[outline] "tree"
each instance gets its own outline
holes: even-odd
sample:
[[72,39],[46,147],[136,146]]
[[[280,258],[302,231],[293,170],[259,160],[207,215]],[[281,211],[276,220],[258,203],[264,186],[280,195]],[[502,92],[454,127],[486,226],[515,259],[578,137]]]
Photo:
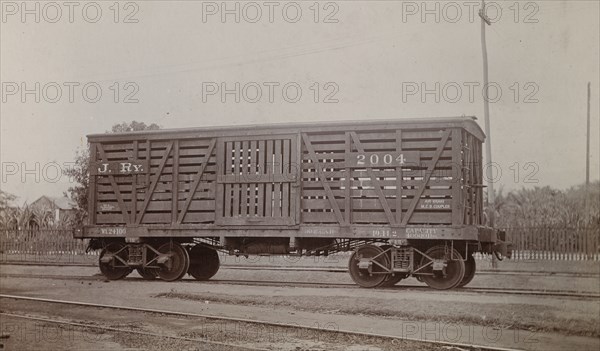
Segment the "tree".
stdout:
[[10,208],[14,200],[16,200],[16,196],[7,192],[0,190],[0,211],[5,211]]
[[16,200],[16,196],[12,194],[0,190],[0,228],[7,228],[11,226],[11,224],[16,223],[15,214],[15,209],[12,205],[15,200]]
[[[76,203],[76,214],[75,223],[80,226],[84,224],[88,213],[88,199],[89,177],[89,147],[76,150],[75,162],[75,166],[64,170],[63,174],[67,176],[74,185],[69,187],[65,195],[71,199]],[[143,122],[133,121],[129,123],[124,122],[113,125],[110,131],[106,131],[106,133],[113,133],[137,131],[150,130],[156,130],[161,129],[159,125],[153,123],[148,125]]]
[[[506,228],[532,228],[536,227],[555,228],[572,228],[585,227],[600,228],[600,182],[596,181],[590,184],[587,190],[584,185],[575,186],[565,190],[554,189],[548,186],[544,187],[525,188],[512,191],[505,195],[501,191],[497,195],[495,204],[496,218],[496,226]],[[586,209],[586,195],[588,200]]]
[[89,147],[84,149],[82,148],[76,151],[75,162],[74,167],[63,170],[63,174],[69,177],[70,182],[75,185],[68,188],[67,192],[63,194],[73,200],[76,204],[75,223],[79,226],[83,224],[87,216],[88,196],[89,172]]
[[160,129],[160,126],[154,123],[147,125],[143,122],[132,121],[131,123],[122,122],[121,124],[116,124],[112,126],[111,131],[107,131],[107,133],[131,132],[134,131],[152,130],[156,130]]

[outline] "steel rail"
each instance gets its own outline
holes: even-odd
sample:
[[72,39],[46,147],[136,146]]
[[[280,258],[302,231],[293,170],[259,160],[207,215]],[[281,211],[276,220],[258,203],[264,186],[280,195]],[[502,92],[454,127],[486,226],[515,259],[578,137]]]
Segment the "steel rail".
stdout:
[[369,337],[425,343],[443,346],[460,347],[478,350],[501,351],[520,351],[520,349],[508,348],[460,343],[456,343],[433,340],[426,340],[408,337],[402,337],[391,335],[376,333],[361,332],[341,329],[335,330],[329,330],[318,327],[279,322],[264,321],[245,318],[240,318],[194,313],[135,307],[83,302],[42,298],[14,295],[0,294],[0,298],[60,304],[85,307],[102,308],[130,311],[161,314],[184,317],[190,317],[233,322],[256,324],[288,328],[312,330],[322,332],[338,333],[365,337]]
[[45,318],[29,316],[18,314],[4,312],[0,312],[0,314],[9,317],[33,320],[40,322],[59,324],[72,326],[76,327],[96,329],[121,333],[125,333],[141,335],[160,338],[165,338],[186,341],[230,347],[234,347],[242,349],[251,350],[269,351],[269,349],[252,347],[209,340],[183,337],[163,334],[125,329],[83,323],[63,321],[56,319]]
[[[219,269],[265,271],[281,271],[304,272],[310,271],[315,272],[340,273],[348,273],[347,268],[335,267],[318,267],[300,266],[292,267],[288,266],[244,265],[228,265],[222,264]],[[576,272],[556,272],[534,271],[520,271],[508,270],[504,271],[496,270],[477,270],[476,275],[511,275],[534,276],[580,277],[585,278],[600,278],[600,273]],[[88,264],[84,263],[31,262],[8,261],[0,262],[0,266],[4,265],[27,266],[38,266],[43,267],[47,266],[60,267],[97,267],[97,263],[92,263]]]
[[[381,291],[399,291],[422,290],[433,293],[464,292],[470,293],[493,294],[518,295],[540,296],[551,297],[565,297],[587,299],[600,299],[600,294],[587,292],[552,290],[495,288],[493,287],[467,287],[448,290],[437,290],[425,286],[409,285],[397,285],[390,287],[378,287],[373,289]],[[258,286],[297,287],[363,289],[355,284],[347,283],[298,282],[293,282],[266,280],[260,281],[240,280],[213,279],[206,281],[199,281],[191,279],[176,281],[182,283],[226,284],[231,285]],[[102,276],[80,276],[58,275],[20,274],[12,274],[0,274],[1,278],[21,278],[44,279],[71,280],[77,280],[96,281],[106,279]],[[152,280],[146,280],[136,277],[130,277],[124,279],[129,280],[152,282]],[[162,282],[158,278],[155,282]]]

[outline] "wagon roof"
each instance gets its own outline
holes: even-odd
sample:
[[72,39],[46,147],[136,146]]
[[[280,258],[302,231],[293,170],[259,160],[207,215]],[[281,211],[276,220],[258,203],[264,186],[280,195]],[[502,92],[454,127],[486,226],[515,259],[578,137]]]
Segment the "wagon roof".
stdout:
[[485,134],[475,121],[477,117],[438,117],[432,118],[390,119],[366,120],[333,121],[321,122],[316,121],[297,123],[277,123],[246,125],[182,128],[115,133],[93,134],[87,136],[90,142],[129,140],[136,138],[163,139],[170,136],[175,136],[179,138],[191,138],[219,135],[252,135],[266,133],[270,134],[283,133],[295,133],[301,131],[333,131],[344,128],[355,129],[386,129],[397,127],[426,129],[437,128],[458,127],[463,128],[482,141],[485,139]]

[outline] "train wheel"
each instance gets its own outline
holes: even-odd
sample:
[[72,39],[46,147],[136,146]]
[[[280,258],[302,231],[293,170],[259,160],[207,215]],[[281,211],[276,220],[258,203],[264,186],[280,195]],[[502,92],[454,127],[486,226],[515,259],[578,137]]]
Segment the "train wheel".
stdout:
[[[442,260],[445,266],[442,270],[433,270],[432,264],[420,271],[429,274],[431,275],[421,275],[422,280],[429,286],[432,288],[442,290],[454,288],[460,284],[465,274],[465,264],[460,254],[455,249],[451,249],[441,245],[439,246],[435,246],[427,250],[425,254],[433,259]],[[421,266],[429,263],[431,260],[423,255],[421,262]]]
[[465,286],[471,282],[475,275],[476,271],[476,263],[472,255],[468,255],[467,259],[465,262],[465,273],[463,278],[458,287],[462,287]]
[[[372,245],[363,245],[354,252],[350,258],[349,263],[349,272],[354,282],[363,287],[370,288],[376,287],[383,283],[389,276],[383,272],[387,271],[382,267],[384,267],[389,269],[390,263],[388,255],[384,254],[384,250],[378,246]],[[375,258],[372,260],[367,260],[371,258]]]
[[123,243],[113,242],[104,247],[101,252],[99,258],[99,266],[100,270],[105,277],[110,280],[118,280],[127,276],[133,270],[126,265],[128,258],[128,252]]
[[186,249],[182,247],[179,243],[166,243],[159,247],[158,250],[161,254],[168,255],[168,259],[158,271],[158,276],[165,281],[175,281],[182,278],[188,270],[190,263],[189,255]]
[[158,275],[158,269],[154,268],[137,268],[136,270],[141,277],[146,280],[154,280]]
[[189,252],[190,260],[190,266],[187,272],[197,280],[204,281],[209,279],[215,275],[219,269],[220,265],[220,261],[216,250],[199,245],[195,245]]

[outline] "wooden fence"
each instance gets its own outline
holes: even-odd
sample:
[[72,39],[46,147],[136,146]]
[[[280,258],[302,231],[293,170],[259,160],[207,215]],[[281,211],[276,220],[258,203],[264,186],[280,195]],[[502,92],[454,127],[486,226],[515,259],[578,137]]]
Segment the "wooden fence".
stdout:
[[600,260],[600,231],[596,228],[562,228],[540,227],[532,227],[530,228],[507,228],[505,229],[509,237],[513,244],[513,260],[591,260],[596,261]]
[[73,229],[50,229],[28,230],[18,230],[0,229],[0,262],[8,262],[12,261],[41,263],[48,262],[73,263],[86,263],[95,262],[97,259],[98,252],[85,252],[89,240],[78,240],[73,238]]
[[[510,239],[513,243],[513,260],[549,260],[554,261],[573,260],[600,261],[600,234],[598,230],[593,228],[559,228],[534,227],[530,228],[505,228]],[[0,262],[18,261],[29,262],[47,262],[88,263],[97,261],[98,252],[85,252],[88,240],[73,239],[73,229],[10,230],[0,228]]]

